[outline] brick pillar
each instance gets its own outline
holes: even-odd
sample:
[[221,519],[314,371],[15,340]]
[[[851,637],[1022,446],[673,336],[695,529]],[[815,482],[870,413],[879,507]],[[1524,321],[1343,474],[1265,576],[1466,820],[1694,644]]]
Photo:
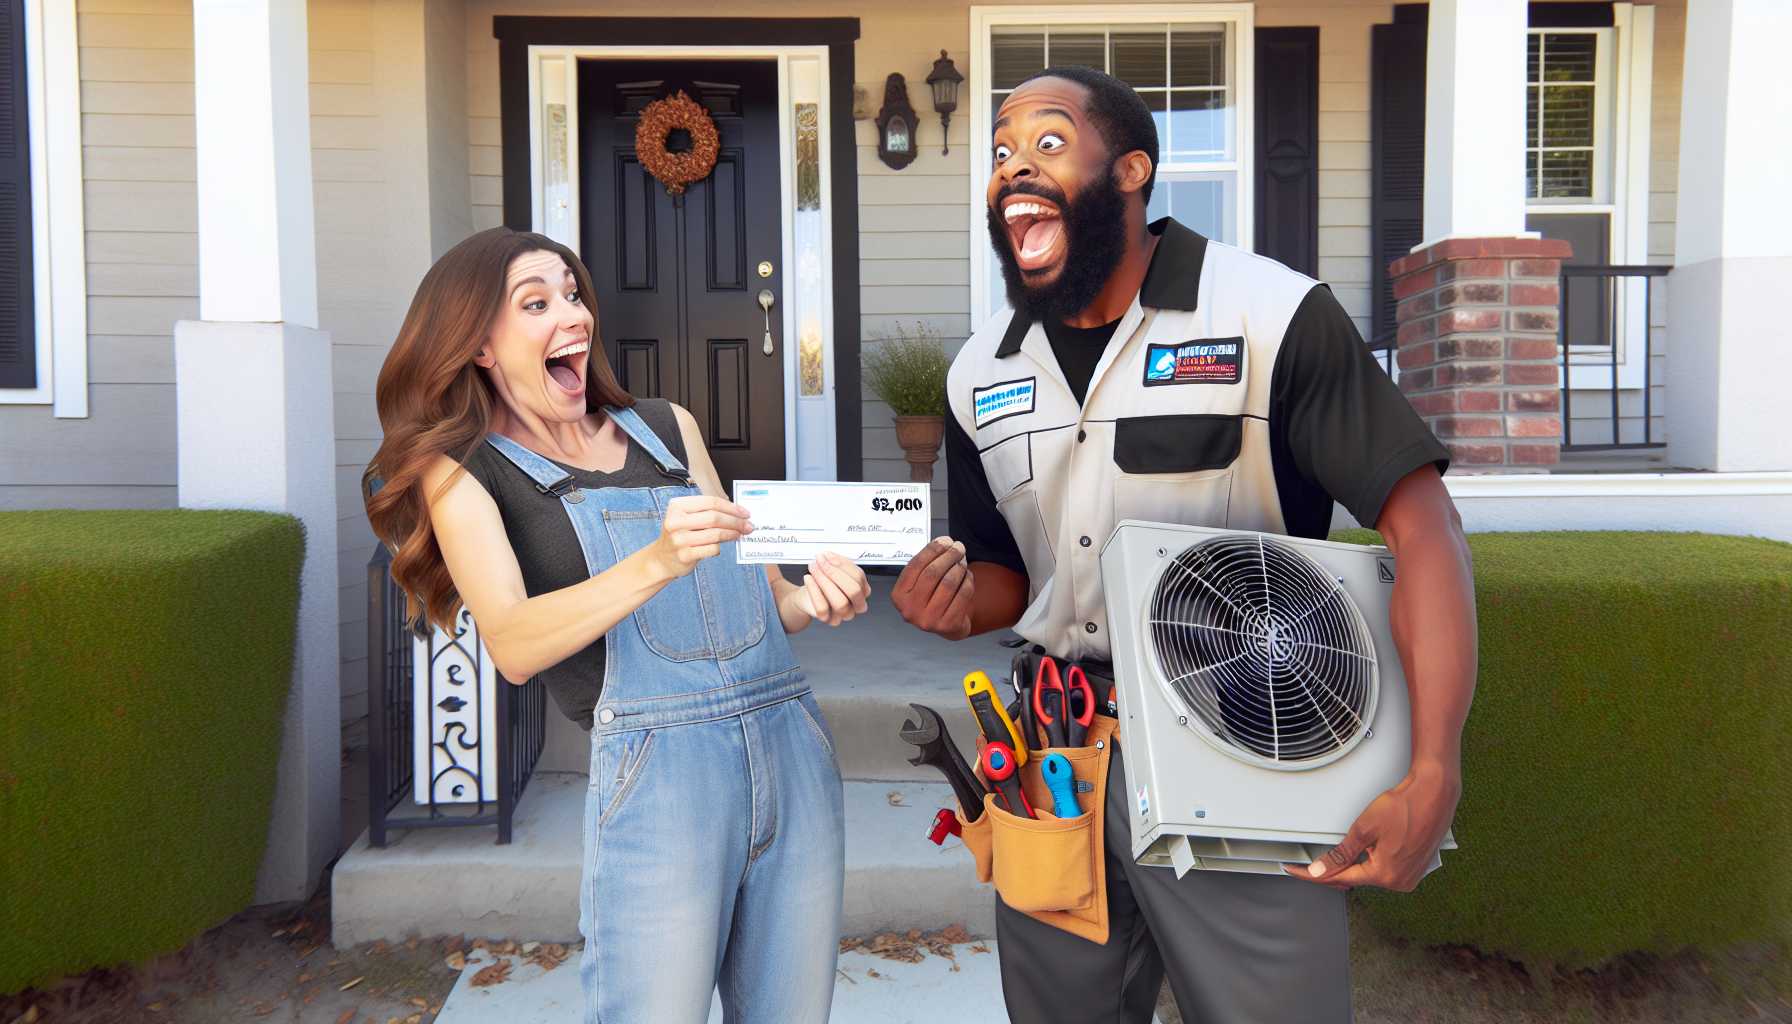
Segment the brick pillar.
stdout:
[[1560,460],[1562,401],[1557,333],[1560,265],[1571,253],[1568,242],[1542,239],[1471,238],[1446,240],[1397,260],[1389,267],[1397,304],[1399,385],[1419,413],[1452,453],[1453,472],[1544,472]]

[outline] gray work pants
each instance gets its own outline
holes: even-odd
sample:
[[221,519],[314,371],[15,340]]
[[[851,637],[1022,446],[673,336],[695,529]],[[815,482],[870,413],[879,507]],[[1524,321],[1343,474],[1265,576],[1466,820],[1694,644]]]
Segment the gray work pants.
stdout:
[[1351,1020],[1346,909],[1342,892],[1286,877],[1196,870],[1179,879],[1169,867],[1142,867],[1132,860],[1125,778],[1118,746],[1110,762],[1105,828],[1107,894],[1110,925],[1108,943],[1100,946],[1037,921],[997,901],[997,936],[1005,1004],[1014,1024],[1145,1024],[1149,1022],[1166,972],[1186,1024],[1332,1024]]

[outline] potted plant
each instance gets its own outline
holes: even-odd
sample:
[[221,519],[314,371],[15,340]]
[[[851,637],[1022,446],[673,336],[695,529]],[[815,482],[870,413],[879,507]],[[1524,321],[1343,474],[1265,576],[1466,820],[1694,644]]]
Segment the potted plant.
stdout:
[[943,436],[946,399],[946,376],[951,362],[932,329],[918,321],[912,334],[899,328],[896,334],[879,339],[865,348],[862,365],[865,382],[874,394],[894,411],[897,442],[904,449],[912,481],[930,481]]

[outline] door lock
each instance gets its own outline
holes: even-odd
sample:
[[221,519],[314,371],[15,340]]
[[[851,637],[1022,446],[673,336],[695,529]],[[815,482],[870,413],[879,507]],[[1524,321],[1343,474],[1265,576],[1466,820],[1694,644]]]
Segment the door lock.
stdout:
[[757,266],[757,272],[759,277],[764,278],[769,278],[774,271],[773,264],[769,261],[760,261]]
[[773,356],[774,350],[769,315],[775,303],[774,293],[769,289],[761,289],[758,293],[757,300],[765,316],[765,331],[762,351],[765,356]]

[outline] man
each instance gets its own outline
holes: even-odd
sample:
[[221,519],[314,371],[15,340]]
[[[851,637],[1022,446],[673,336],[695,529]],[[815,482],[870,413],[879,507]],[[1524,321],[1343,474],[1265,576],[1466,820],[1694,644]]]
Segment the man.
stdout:
[[1122,517],[1323,538],[1336,501],[1380,531],[1402,567],[1392,597],[1392,629],[1411,689],[1413,753],[1409,775],[1363,810],[1343,842],[1311,865],[1288,865],[1285,877],[1140,867],[1132,861],[1121,752],[1111,757],[1105,830],[1110,937],[1101,947],[996,903],[1006,1006],[1014,1021],[1147,1022],[1166,971],[1186,1020],[1227,1024],[1350,1019],[1344,891],[1358,884],[1412,890],[1448,827],[1460,792],[1459,738],[1474,684],[1476,639],[1469,557],[1455,510],[1440,478],[1448,455],[1383,373],[1328,288],[1277,263],[1206,239],[1170,219],[1145,223],[1159,149],[1150,110],[1124,82],[1084,68],[1062,68],[1036,74],[1007,97],[994,124],[987,218],[1014,314],[991,321],[966,342],[948,377],[947,454],[951,536],[933,542],[907,565],[891,596],[907,622],[952,640],[1007,627],[1055,656],[1100,665],[1110,657],[1098,552]]

